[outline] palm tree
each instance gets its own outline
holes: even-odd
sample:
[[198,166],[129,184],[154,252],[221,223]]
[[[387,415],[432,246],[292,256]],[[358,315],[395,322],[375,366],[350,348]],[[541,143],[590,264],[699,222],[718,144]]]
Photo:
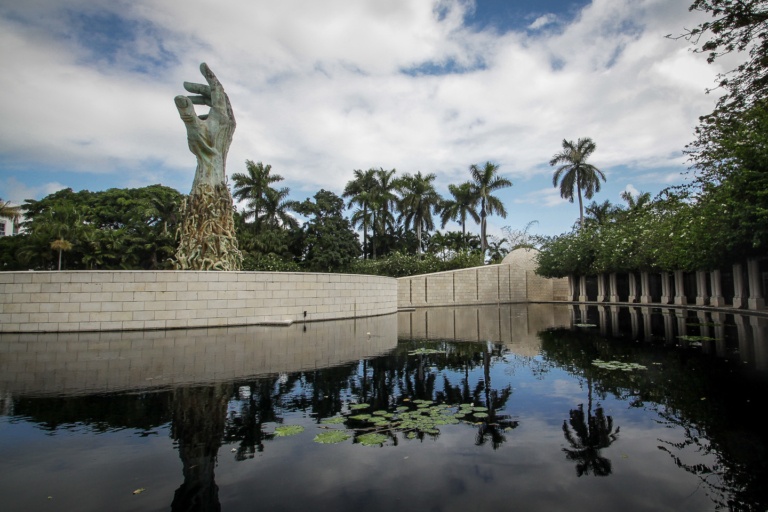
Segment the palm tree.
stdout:
[[585,208],[586,216],[585,222],[592,222],[597,225],[604,225],[613,219],[618,212],[621,211],[621,206],[618,207],[612,204],[609,200],[606,200],[602,203],[598,203],[594,201]]
[[[246,208],[244,212],[244,220],[252,218],[256,220],[263,215],[268,192],[273,189],[270,184],[284,180],[282,176],[275,174],[271,174],[271,165],[263,165],[262,162],[255,163],[250,160],[246,160],[246,173],[235,173],[232,175],[233,185],[233,198],[239,201],[246,201]],[[255,229],[257,224],[255,221],[254,227]]]
[[354,170],[354,174],[355,178],[347,183],[343,192],[342,197],[349,198],[347,207],[351,207],[356,204],[360,208],[353,213],[351,220],[353,226],[361,226],[363,230],[363,249],[364,257],[367,256],[366,250],[368,239],[368,229],[372,222],[372,215],[371,204],[376,186],[376,172],[373,168],[366,171],[358,170]]
[[374,260],[377,255],[377,235],[382,235],[388,231],[394,232],[396,227],[394,212],[398,199],[396,192],[399,186],[399,182],[394,176],[397,170],[393,169],[386,171],[382,168],[375,171],[375,184],[372,201],[373,216],[372,251]]
[[503,188],[512,186],[512,182],[505,178],[496,175],[500,166],[489,161],[481,168],[474,164],[470,166],[470,171],[472,179],[472,190],[479,201],[481,206],[480,214],[481,222],[481,250],[484,254],[488,246],[487,241],[487,224],[486,217],[495,213],[499,214],[502,218],[506,218],[506,211],[501,200],[496,197],[492,193]]
[[595,193],[601,191],[600,179],[606,180],[605,175],[593,165],[585,162],[596,149],[596,145],[591,138],[579,138],[576,143],[564,139],[562,143],[563,150],[555,154],[550,161],[550,166],[560,165],[553,174],[553,186],[560,185],[560,196],[572,203],[576,191],[579,203],[580,213],[580,226],[584,225],[584,212],[582,194],[585,199],[591,199]]
[[436,178],[434,172],[425,176],[418,172],[414,175],[406,174],[400,179],[398,188],[402,196],[399,202],[398,206],[406,231],[411,225],[415,226],[418,243],[418,253],[423,254],[422,239],[422,228],[428,231],[434,229],[432,214],[437,208],[441,202],[441,198],[435,189],[433,183]]
[[635,212],[642,209],[651,202],[651,194],[648,192],[639,192],[637,197],[633,196],[629,191],[625,190],[619,196],[627,203],[628,211]]
[[62,238],[60,238],[50,243],[51,249],[58,251],[58,270],[61,271],[62,261],[62,251],[70,251],[72,248],[72,244],[68,241]]
[[441,227],[444,228],[449,220],[459,221],[462,227],[462,239],[466,244],[466,221],[468,216],[472,218],[475,222],[479,224],[481,220],[477,210],[478,199],[473,191],[471,182],[465,182],[458,186],[451,184],[448,185],[448,189],[453,198],[444,200],[440,206],[441,214]]
[[274,228],[279,228],[298,229],[298,220],[288,213],[296,208],[298,202],[288,199],[290,188],[285,187],[280,189],[267,188],[262,200],[261,213],[255,221],[259,226],[264,225]]

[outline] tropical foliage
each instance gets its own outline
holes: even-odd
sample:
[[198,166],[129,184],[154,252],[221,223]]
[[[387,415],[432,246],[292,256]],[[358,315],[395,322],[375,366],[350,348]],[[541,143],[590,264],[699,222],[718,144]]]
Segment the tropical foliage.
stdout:
[[0,250],[0,264],[4,270],[19,269],[129,269],[137,268],[154,269],[171,268],[170,260],[176,248],[175,234],[177,223],[177,213],[182,196],[175,190],[159,185],[135,189],[111,189],[101,192],[61,190],[38,201],[27,200],[21,208],[26,219],[24,233],[13,237],[3,237],[3,246],[12,246],[13,250]]
[[506,210],[501,200],[492,194],[503,188],[513,186],[511,181],[498,175],[499,165],[493,163],[489,161],[485,163],[482,168],[474,164],[470,166],[471,184],[471,188],[480,205],[481,230],[480,234],[481,246],[481,250],[484,254],[488,246],[487,239],[487,217],[496,213],[503,218],[506,218]]
[[583,198],[590,199],[601,189],[600,179],[605,180],[605,175],[596,167],[586,161],[596,148],[596,144],[589,138],[580,138],[576,143],[563,139],[562,144],[562,150],[554,155],[550,161],[550,166],[559,165],[553,175],[553,184],[556,188],[559,184],[561,197],[573,203],[575,193],[578,200],[580,215],[580,225],[584,225],[584,215]]

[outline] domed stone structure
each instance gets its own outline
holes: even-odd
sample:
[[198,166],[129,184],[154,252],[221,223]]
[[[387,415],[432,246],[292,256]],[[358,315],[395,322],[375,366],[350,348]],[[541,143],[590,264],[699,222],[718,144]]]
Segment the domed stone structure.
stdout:
[[534,271],[537,266],[536,257],[539,252],[537,249],[531,248],[521,248],[512,251],[506,255],[501,264],[511,265],[517,268]]

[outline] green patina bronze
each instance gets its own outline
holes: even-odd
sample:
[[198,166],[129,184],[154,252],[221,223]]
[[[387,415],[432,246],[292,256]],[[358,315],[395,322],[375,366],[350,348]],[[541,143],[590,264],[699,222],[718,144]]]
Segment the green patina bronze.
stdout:
[[[230,101],[218,79],[206,64],[202,62],[200,69],[207,82],[203,84],[184,82],[184,89],[194,95],[177,95],[174,100],[186,129],[189,149],[196,156],[197,166],[190,195],[181,205],[181,225],[179,229],[179,244],[175,256],[176,268],[186,270],[240,270],[242,262],[242,254],[238,250],[233,217],[233,201],[226,182],[226,159],[236,125]],[[193,105],[206,105],[210,107],[208,114],[197,115]]]

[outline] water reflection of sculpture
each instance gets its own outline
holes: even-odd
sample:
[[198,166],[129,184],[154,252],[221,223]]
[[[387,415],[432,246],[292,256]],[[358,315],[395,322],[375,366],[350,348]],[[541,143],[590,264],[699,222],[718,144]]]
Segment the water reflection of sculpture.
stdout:
[[214,471],[218,452],[221,445],[224,431],[226,406],[232,387],[223,383],[207,387],[193,388],[180,388],[173,391],[173,418],[171,426],[171,435],[178,445],[179,456],[182,460],[184,481],[175,493],[171,507],[171,511],[216,511],[221,510]]

